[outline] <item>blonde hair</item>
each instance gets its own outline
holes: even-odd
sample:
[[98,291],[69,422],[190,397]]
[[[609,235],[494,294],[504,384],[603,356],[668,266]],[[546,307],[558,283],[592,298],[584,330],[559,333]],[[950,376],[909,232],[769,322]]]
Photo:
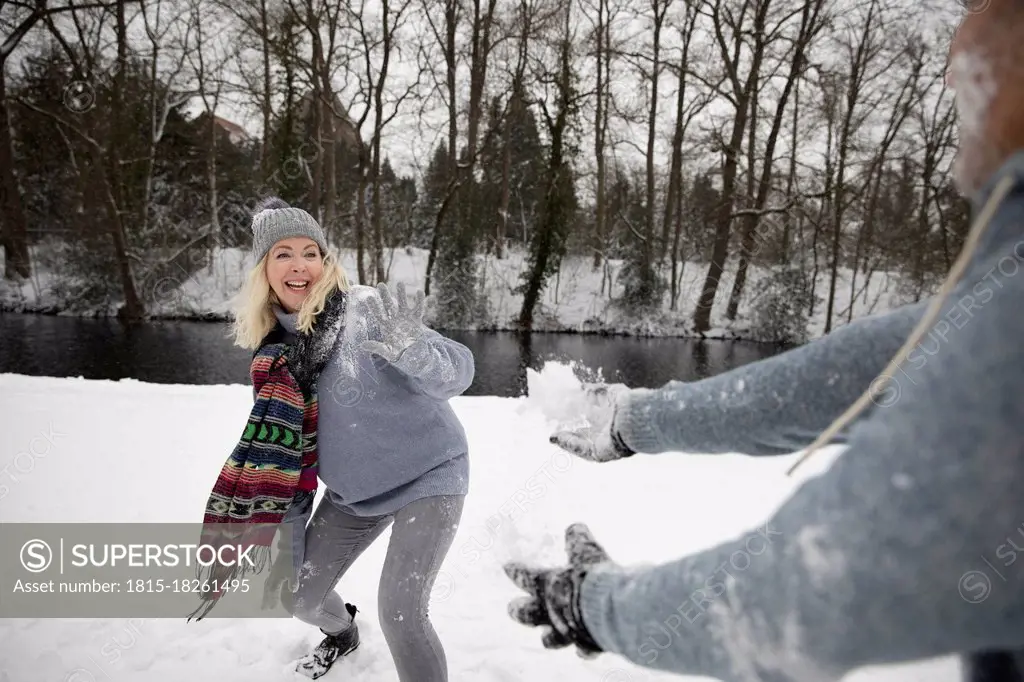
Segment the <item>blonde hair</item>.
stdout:
[[[233,301],[234,318],[232,328],[235,345],[251,350],[256,350],[265,336],[273,329],[277,322],[272,305],[281,305],[266,276],[266,264],[269,252],[248,272],[245,283]],[[317,316],[323,311],[327,299],[335,290],[348,291],[350,286],[347,276],[334,251],[329,251],[323,255],[323,272],[304,300],[298,312],[295,329],[300,332],[309,332]]]

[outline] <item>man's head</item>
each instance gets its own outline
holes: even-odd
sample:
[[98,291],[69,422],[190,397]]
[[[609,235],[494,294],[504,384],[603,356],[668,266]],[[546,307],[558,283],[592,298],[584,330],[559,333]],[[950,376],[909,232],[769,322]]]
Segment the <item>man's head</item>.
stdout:
[[960,145],[954,168],[954,180],[959,190],[968,196],[977,192],[1013,153],[1024,148],[1024,0],[961,0],[966,12],[951,44],[948,76],[950,87],[954,90],[960,125],[959,132]]

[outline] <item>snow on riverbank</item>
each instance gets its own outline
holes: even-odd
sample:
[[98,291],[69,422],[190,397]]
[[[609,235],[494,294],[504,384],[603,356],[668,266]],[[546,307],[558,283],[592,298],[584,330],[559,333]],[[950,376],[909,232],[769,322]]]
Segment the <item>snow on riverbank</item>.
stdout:
[[[602,295],[602,270],[593,271],[589,257],[566,257],[560,275],[549,282],[535,315],[535,331],[628,334],[658,336],[694,336],[690,320],[707,271],[707,264],[687,263],[682,276],[678,311],[670,310],[667,294],[660,313],[637,319],[610,303],[607,287]],[[209,266],[191,274],[182,272],[139,284],[144,296],[152,293],[161,302],[151,311],[156,316],[224,319],[230,312],[231,298],[243,282],[246,268],[252,264],[246,251],[239,249],[218,249]],[[506,259],[478,256],[487,297],[488,319],[478,320],[475,329],[512,330],[523,299],[512,292],[526,266],[523,252],[511,252]],[[751,312],[758,304],[751,293],[756,283],[767,271],[752,267],[737,320],[730,322],[724,317],[733,282],[735,263],[730,261],[722,278],[712,316],[712,328],[704,337],[759,340],[751,329]],[[0,307],[10,310],[41,311],[59,307],[52,293],[53,273],[42,271],[16,289],[0,282]],[[385,264],[390,285],[401,281],[412,287],[423,289],[428,251],[411,248],[389,250]],[[895,279],[886,273],[876,273],[863,293],[864,275],[857,275],[858,294],[853,311],[853,319],[893,308]],[[815,338],[824,333],[829,272],[819,273],[816,292],[821,299],[808,325],[809,338]],[[851,296],[850,270],[839,271],[833,327],[844,325]],[[355,250],[341,250],[342,263],[353,282],[358,281]],[[617,279],[623,262],[609,262],[613,296],[620,296],[623,288]]]

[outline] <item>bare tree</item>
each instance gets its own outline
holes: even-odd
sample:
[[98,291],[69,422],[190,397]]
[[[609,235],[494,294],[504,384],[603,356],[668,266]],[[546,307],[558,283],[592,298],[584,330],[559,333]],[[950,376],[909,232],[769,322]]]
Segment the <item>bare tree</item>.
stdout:
[[29,278],[31,268],[27,224],[17,179],[14,173],[14,156],[8,107],[7,82],[7,62],[21,42],[41,21],[74,11],[109,7],[112,3],[83,2],[77,5],[73,0],[58,4],[42,0],[23,2],[13,0],[0,0],[0,27],[7,36],[0,43],[0,218],[0,241],[5,253],[5,279]]
[[[207,115],[207,130],[208,138],[205,161],[207,186],[207,202],[209,213],[209,234],[220,235],[219,212],[220,201],[217,180],[217,143],[221,128],[217,114],[217,110],[225,85],[224,75],[230,56],[226,45],[216,37],[224,30],[223,19],[217,5],[210,5],[199,0],[189,0],[190,28],[194,28],[195,50],[183,50],[183,54],[189,55],[191,68],[198,88],[198,94]],[[207,242],[212,250],[215,239]]]
[[[149,130],[143,199],[144,206],[148,207],[153,193],[153,171],[156,161],[158,146],[163,137],[168,117],[172,110],[188,101],[194,93],[189,89],[176,84],[182,74],[185,61],[191,53],[190,41],[193,28],[198,28],[197,23],[171,9],[163,17],[161,11],[165,0],[157,0],[153,4],[147,5],[141,16],[149,45],[149,74],[147,85],[149,89]],[[140,234],[146,234],[149,230],[149,210],[141,215]],[[179,35],[177,49],[171,47],[171,31],[184,28],[184,35]],[[171,59],[166,69],[162,67],[165,55]]]
[[338,66],[338,53],[341,48],[339,37],[341,29],[340,16],[344,9],[342,5],[324,0],[286,0],[292,19],[304,29],[309,51],[307,59],[295,54],[295,62],[301,66],[309,90],[303,100],[308,106],[302,113],[312,115],[313,132],[317,148],[324,151],[312,158],[312,167],[308,172],[311,178],[309,202],[310,212],[321,221],[329,233],[336,231],[337,204],[336,150],[339,134],[337,127],[347,121],[347,114],[339,105],[333,78]]
[[[660,73],[662,66],[661,58],[662,34],[665,18],[674,0],[649,0],[652,23],[650,85],[651,83],[647,135],[646,162],[645,223],[643,246],[643,268],[653,268],[655,240],[655,191],[656,183],[655,144],[657,137],[657,121]],[[668,242],[663,236],[661,243],[661,254],[663,258]]]
[[[109,98],[109,114],[104,117],[106,125],[99,126],[95,115],[84,125],[74,123],[69,117],[52,112],[24,99],[20,100],[23,105],[49,118],[62,128],[72,132],[87,145],[91,175],[97,184],[96,193],[107,216],[106,224],[113,248],[114,263],[121,285],[124,302],[117,312],[120,318],[130,321],[141,319],[145,312],[133,272],[126,220],[131,214],[130,198],[124,182],[122,168],[125,152],[131,140],[131,128],[124,123],[126,79],[128,68],[128,46],[126,8],[127,0],[117,0],[110,8],[114,15],[114,35],[116,54]],[[71,18],[78,35],[79,44],[84,50],[81,56],[71,47],[53,21],[47,22],[47,26],[54,38],[62,46],[77,75],[96,74],[102,70],[96,67],[103,63],[103,56],[86,48],[88,44],[78,12],[72,12]],[[98,23],[97,35],[102,33],[104,13]],[[142,206],[136,208],[140,212],[146,209]]]
[[896,70],[906,74],[890,106],[882,139],[870,161],[865,180],[869,185],[862,227],[858,231],[852,265],[850,288],[850,304],[847,310],[847,322],[852,321],[855,301],[857,297],[857,277],[860,264],[863,258],[863,269],[866,276],[862,289],[866,292],[871,277],[870,254],[882,183],[890,152],[911,110],[912,102],[919,96],[920,88],[919,82],[924,62],[924,44],[915,36],[910,36],[901,54],[906,60],[906,68]]
[[461,16],[460,0],[443,0],[444,22],[440,28],[435,21],[433,11],[436,0],[425,0],[424,15],[437,44],[441,46],[445,67],[445,81],[442,95],[447,111],[447,150],[448,158],[447,179],[448,183],[445,197],[437,212],[425,273],[425,293],[429,295],[431,291],[431,278],[439,247],[446,215],[461,182],[458,172],[457,150],[458,138],[458,100],[456,82],[458,59],[456,38]]
[[[461,164],[461,169],[465,177],[471,176],[476,164],[480,129],[483,113],[483,99],[489,60],[492,48],[492,31],[496,0],[486,0],[486,5],[480,0],[471,0],[473,15],[471,31],[470,78],[465,163]],[[464,187],[472,184],[465,182]]]
[[[736,196],[736,180],[743,137],[747,127],[754,89],[759,79],[767,45],[765,27],[772,0],[737,0],[727,7],[723,6],[725,0],[706,0],[706,10],[709,14],[714,37],[725,71],[725,81],[730,89],[722,92],[716,84],[707,83],[724,97],[734,109],[727,138],[723,138],[717,142],[723,155],[721,200],[716,213],[715,236],[710,264],[694,314],[694,329],[700,334],[710,329],[710,316],[727,255]],[[744,59],[744,36],[750,34],[755,38],[748,58]],[[741,72],[741,66],[749,60],[749,67],[745,76]]]
[[[732,291],[728,302],[726,316],[730,321],[735,319],[745,283],[750,254],[754,245],[754,237],[759,223],[759,219],[765,209],[772,183],[774,170],[775,150],[790,96],[797,82],[803,75],[807,67],[807,54],[813,41],[825,25],[829,17],[823,11],[826,0],[808,0],[797,10],[782,17],[767,42],[774,42],[784,26],[793,15],[799,15],[799,27],[791,43],[791,50],[783,59],[789,61],[789,68],[781,92],[775,102],[775,110],[765,147],[760,177],[756,187],[756,194],[751,211],[746,212],[743,223],[739,261]],[[754,188],[755,166],[755,139],[756,125],[753,119],[750,125],[750,141],[748,145],[748,188]],[[758,97],[751,98],[751,109],[756,110]],[[753,197],[754,192],[748,189],[748,196]]]
[[[355,129],[360,130],[368,114],[372,111],[374,123],[370,144],[371,152],[370,165],[368,169],[360,163],[359,201],[364,201],[367,175],[371,183],[373,254],[375,281],[382,281],[386,279],[383,261],[384,244],[381,196],[381,142],[385,126],[395,118],[406,99],[415,94],[419,85],[419,73],[415,82],[406,84],[403,90],[388,81],[390,63],[396,48],[395,44],[412,4],[412,0],[381,0],[380,31],[369,31],[365,19],[365,8],[348,7],[350,23],[355,27],[361,43],[362,75],[359,88],[366,98],[364,111]],[[385,93],[396,92],[389,103],[391,107],[387,112],[385,106]],[[378,71],[374,73],[374,62],[380,63]],[[362,272],[362,255],[360,251],[360,271]],[[360,160],[365,157],[361,151]]]
[[684,3],[684,15],[678,23],[681,41],[679,60],[675,67],[677,86],[669,179],[662,228],[662,261],[665,257],[670,229],[672,233],[670,288],[670,309],[674,311],[678,309],[679,285],[685,260],[680,250],[684,223],[683,156],[683,143],[691,123],[712,99],[712,94],[698,94],[691,103],[687,101],[688,84],[692,67],[691,51],[699,15],[696,6],[690,3]]
[[[594,101],[593,118],[593,145],[595,164],[595,223],[592,238],[592,266],[595,271],[600,268],[610,241],[610,233],[608,211],[608,158],[610,150],[609,134],[610,114],[614,107],[612,88],[613,82],[612,71],[615,60],[620,54],[619,43],[622,39],[619,30],[614,32],[618,39],[613,41],[613,31],[617,26],[618,19],[628,3],[610,0],[582,0],[580,4],[580,15],[586,19],[591,27],[592,54],[595,73],[593,96]],[[603,296],[608,278],[605,273],[601,281],[601,293]]]
[[[496,0],[471,0],[472,22],[470,29],[469,92],[468,111],[464,155],[455,155],[459,159],[458,172],[460,182],[457,188],[459,207],[458,231],[452,244],[448,247],[462,279],[473,280],[471,260],[477,236],[476,217],[479,213],[477,209],[476,184],[473,179],[480,149],[479,139],[484,110],[483,101],[490,57],[493,46],[492,30],[495,24]],[[471,306],[469,292],[467,288],[459,294],[459,304],[463,307]],[[469,315],[468,310],[462,310],[459,315]]]
[[[281,13],[273,11],[269,0],[216,0],[216,5],[234,19],[236,25],[233,38],[237,61],[236,66],[237,77],[244,85],[244,90],[259,111],[262,130],[259,150],[260,180],[265,183],[272,176],[269,139],[273,115],[273,93],[274,55],[273,42],[276,23]],[[261,66],[255,71],[248,59],[250,47],[258,44],[257,60]]]
[[[519,121],[526,106],[525,78],[530,45],[537,9],[535,0],[519,0],[515,19],[516,31],[516,56],[513,69],[511,90],[509,99],[507,120]],[[511,136],[513,125],[505,124],[502,145],[502,164],[501,183],[495,241],[495,253],[498,260],[503,259],[509,212],[512,148]]]
[[[789,164],[784,195],[788,200],[792,200],[796,183],[797,169],[797,160],[800,112],[800,89],[801,79],[797,79],[793,86],[794,101],[792,110]],[[790,251],[791,235],[794,225],[799,219],[797,211],[792,210],[785,213],[783,217],[783,229],[780,247],[780,263],[785,266],[790,263]]]
[[[921,193],[917,216],[916,245],[911,270],[911,278],[917,285],[917,298],[925,294],[925,271],[947,271],[951,265],[953,254],[959,251],[959,243],[954,250],[950,248],[949,233],[942,221],[937,202],[940,189],[938,175],[943,162],[949,160],[954,149],[955,129],[955,110],[951,97],[944,97],[947,88],[943,71],[933,70],[923,91],[932,96],[918,97],[914,104],[914,126],[922,144],[919,171]],[[931,235],[937,231],[940,239],[942,254],[942,268],[927,262],[931,254]]]
[[[841,105],[841,116],[838,122],[835,179],[831,203],[832,215],[830,220],[833,232],[830,253],[830,279],[824,333],[829,333],[832,328],[840,255],[840,247],[845,213],[848,207],[859,195],[857,187],[848,188],[847,168],[852,160],[854,137],[873,113],[878,97],[888,97],[888,85],[881,82],[900,56],[888,50],[884,31],[885,19],[883,0],[869,0],[865,9],[856,8],[844,14],[848,23],[847,36],[839,36],[838,41],[848,57],[847,70],[837,73],[834,80]],[[881,87],[883,92],[869,92],[872,86]]]
[[[140,22],[145,39],[135,43],[148,49],[135,49],[143,58],[143,70],[135,76],[140,86],[134,106],[146,109],[148,126],[141,141],[134,139],[129,127],[120,123],[107,128],[85,119],[76,124],[65,118],[58,122],[58,129],[76,131],[76,137],[89,141],[98,141],[101,147],[110,148],[107,139],[117,135],[125,146],[131,146],[133,159],[142,163],[130,180],[113,185],[114,179],[105,180],[97,167],[90,169],[75,164],[79,174],[95,179],[101,187],[107,182],[112,185],[110,194],[115,198],[117,215],[129,215],[130,231],[123,221],[123,242],[115,235],[115,255],[123,245],[125,262],[132,265],[132,288],[139,287],[140,308],[146,305],[148,295],[158,293],[147,286],[162,277],[160,269],[178,254],[168,256],[145,250],[144,246],[167,241],[168,235],[161,225],[154,224],[152,206],[154,175],[159,149],[171,111],[187,102],[197,91],[183,84],[185,62],[199,50],[201,43],[192,44],[198,28],[195,16],[188,12],[182,13],[176,3],[157,0],[140,4],[140,9],[125,25]],[[87,49],[81,54],[71,46],[71,40],[81,47],[87,45],[86,32],[77,18],[73,23],[76,32],[70,40],[49,16],[46,22],[51,35],[60,46],[76,71],[94,70],[100,62],[100,55]],[[123,68],[119,60],[116,67],[119,73]]]

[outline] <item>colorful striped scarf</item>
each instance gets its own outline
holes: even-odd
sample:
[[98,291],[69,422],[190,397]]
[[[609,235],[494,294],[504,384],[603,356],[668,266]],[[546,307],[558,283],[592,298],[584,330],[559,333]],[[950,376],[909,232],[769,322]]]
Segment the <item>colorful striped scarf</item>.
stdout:
[[[284,343],[285,330],[279,324],[264,338],[252,359],[249,373],[257,396],[240,438],[221,470],[205,507],[202,544],[216,547],[239,547],[254,548],[246,554],[254,559],[254,566],[198,567],[197,576],[201,581],[223,581],[241,577],[250,571],[261,572],[269,563],[271,542],[298,492],[316,492],[318,484],[317,434],[318,412],[317,380],[343,330],[347,296],[338,290],[330,296],[309,333],[299,334],[294,344]],[[213,590],[203,594],[203,604],[189,616],[200,620],[211,610],[220,594]],[[225,551],[224,560],[231,562],[231,554]]]

